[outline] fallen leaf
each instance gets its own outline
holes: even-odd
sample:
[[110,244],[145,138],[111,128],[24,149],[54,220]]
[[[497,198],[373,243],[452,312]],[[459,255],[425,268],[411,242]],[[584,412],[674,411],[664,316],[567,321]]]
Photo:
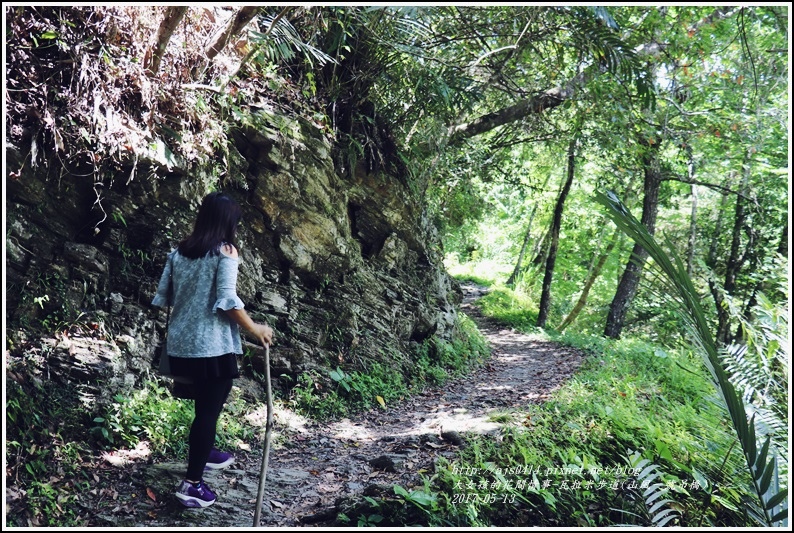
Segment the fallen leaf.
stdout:
[[386,405],[384,400],[381,396],[377,395],[376,398],[376,399],[383,409],[386,409]]
[[277,508],[283,508],[284,506],[285,505],[275,500],[270,500],[271,505]]
[[328,483],[319,483],[317,486],[317,491],[324,493],[336,493],[342,490],[342,485],[338,484]]
[[156,502],[157,500],[156,496],[154,492],[151,488],[147,487],[146,490],[148,496],[152,501]]

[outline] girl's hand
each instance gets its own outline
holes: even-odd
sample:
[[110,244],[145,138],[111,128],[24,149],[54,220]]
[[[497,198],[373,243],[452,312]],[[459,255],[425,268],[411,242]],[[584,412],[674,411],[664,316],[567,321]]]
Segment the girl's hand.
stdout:
[[255,323],[244,309],[230,309],[225,311],[227,315],[243,329],[249,333],[263,346],[272,344],[273,336],[273,330],[266,324]]
[[254,327],[250,331],[251,333],[259,342],[263,346],[272,344],[273,336],[273,330],[268,325],[264,324],[254,324]]

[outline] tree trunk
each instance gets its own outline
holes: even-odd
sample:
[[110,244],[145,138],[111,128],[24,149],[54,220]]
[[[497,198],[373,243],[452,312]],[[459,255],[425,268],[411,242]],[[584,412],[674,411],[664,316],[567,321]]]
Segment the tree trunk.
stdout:
[[550,228],[547,229],[542,238],[538,242],[535,250],[534,251],[535,256],[531,263],[533,265],[538,266],[543,264],[546,260],[548,255],[550,238]]
[[602,252],[594,263],[594,265],[589,274],[579,298],[571,311],[556,329],[561,333],[572,323],[573,323],[585,306],[591,289],[595,281],[598,277],[610,254],[619,240],[621,234],[620,229],[616,227],[610,240],[607,246]]
[[[507,281],[507,285],[512,285],[516,281],[523,270],[521,265],[531,238],[531,229],[533,220],[537,209],[537,204],[540,202],[536,202],[531,213],[521,250],[515,267],[513,272]],[[551,177],[551,173],[549,173],[546,178],[540,190],[543,191],[545,190]]]
[[724,303],[724,296],[723,291],[718,285],[715,280],[716,273],[713,272],[716,266],[718,257],[718,236],[722,235],[723,219],[723,215],[729,194],[726,192],[722,194],[722,198],[714,233],[715,237],[711,241],[708,255],[706,261],[707,265],[714,275],[709,277],[709,288],[714,300],[717,319],[717,332],[724,331],[728,329],[728,319],[729,315]]
[[717,219],[715,226],[714,235],[718,237],[711,240],[706,261],[707,266],[712,269],[716,266],[718,253],[719,237],[722,233],[723,221],[723,214],[725,210],[728,196],[728,192],[723,192]]
[[[730,253],[726,265],[726,271],[723,286],[724,293],[731,296],[735,294],[737,287],[736,281],[739,273],[753,247],[753,237],[751,229],[746,227],[748,223],[747,200],[745,193],[748,189],[751,170],[749,151],[745,156],[742,168],[743,175],[740,193],[736,199]],[[723,320],[719,321],[716,340],[719,344],[726,345],[732,342],[730,327],[730,317],[727,309],[723,309]],[[746,229],[748,233],[748,242],[743,252],[741,235]]]
[[534,97],[520,101],[510,106],[482,116],[468,123],[453,126],[448,129],[449,145],[454,145],[461,141],[489,131],[497,127],[520,120],[528,116],[558,107],[574,94],[576,88],[585,84],[592,78],[597,70],[592,69],[584,71],[564,86],[557,87]]
[[[696,219],[697,211],[697,201],[698,199],[696,185],[692,184],[691,187],[692,203],[690,221],[690,230],[687,254],[687,274],[691,276],[693,271],[693,265],[696,245],[697,225]],[[690,177],[692,177],[692,171],[690,170]],[[692,168],[691,163],[690,164],[690,169]]]
[[554,211],[552,225],[550,231],[550,244],[543,283],[542,292],[539,307],[539,312],[536,325],[540,328],[544,328],[548,317],[548,313],[550,305],[550,291],[556,259],[562,216],[565,201],[570,190],[575,174],[575,156],[577,140],[576,134],[569,144],[567,178],[558,198]]
[[[753,318],[753,308],[757,305],[758,301],[757,297],[759,292],[764,293],[768,291],[777,289],[769,279],[759,279],[753,289],[751,296],[748,301],[743,312],[745,319],[749,321]],[[788,230],[789,226],[786,220],[782,229],[781,239],[777,248],[776,253],[784,257],[788,257]]]
[[167,47],[168,42],[179,23],[183,18],[189,7],[173,7],[166,8],[163,20],[160,25],[152,48],[148,50],[144,58],[144,66],[150,76],[156,75],[159,70],[161,61]]
[[784,257],[788,257],[788,248],[789,228],[789,224],[786,220],[782,231],[781,238],[777,251],[777,253]]
[[521,267],[526,250],[530,241],[532,225],[537,207],[537,202],[533,207],[527,225],[525,234],[518,258],[514,269],[506,283],[508,285],[513,285],[521,272]]
[[231,18],[228,23],[215,37],[212,43],[205,49],[205,54],[208,61],[212,61],[228,44],[256,15],[260,9],[260,6],[244,6],[239,9]]
[[[604,335],[609,338],[618,339],[622,331],[627,311],[636,294],[645,260],[647,259],[648,255],[644,248],[635,243],[628,263],[620,280],[608,314]],[[658,209],[658,197],[662,179],[659,164],[659,143],[648,147],[643,159],[644,173],[644,191],[643,210],[641,222],[652,236],[655,231],[655,226]]]

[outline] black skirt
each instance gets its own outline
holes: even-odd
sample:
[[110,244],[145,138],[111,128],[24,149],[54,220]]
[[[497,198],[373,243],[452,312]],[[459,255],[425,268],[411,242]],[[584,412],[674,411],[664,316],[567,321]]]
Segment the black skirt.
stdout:
[[191,377],[195,381],[199,381],[219,379],[237,378],[240,376],[238,366],[236,353],[228,353],[220,356],[206,357],[184,357],[170,356],[171,373],[175,376]]

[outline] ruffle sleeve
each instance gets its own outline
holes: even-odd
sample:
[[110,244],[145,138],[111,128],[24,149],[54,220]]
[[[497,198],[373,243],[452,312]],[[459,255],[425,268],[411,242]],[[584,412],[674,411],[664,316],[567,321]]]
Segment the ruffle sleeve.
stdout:
[[236,287],[239,260],[235,258],[221,254],[217,272],[216,285],[216,300],[212,308],[214,313],[218,309],[225,311],[231,309],[244,309],[244,304],[241,299],[237,296]]

